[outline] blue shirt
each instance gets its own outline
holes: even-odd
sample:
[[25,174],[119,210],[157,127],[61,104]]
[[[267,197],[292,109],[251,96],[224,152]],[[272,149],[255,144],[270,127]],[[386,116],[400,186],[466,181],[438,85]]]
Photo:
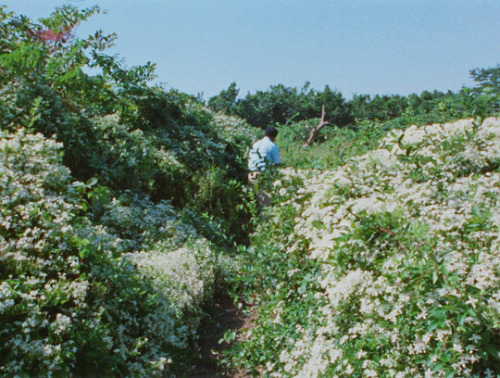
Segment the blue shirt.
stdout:
[[249,154],[248,169],[251,171],[265,170],[267,162],[270,162],[274,164],[278,164],[281,160],[279,151],[276,145],[272,142],[270,138],[267,136],[253,144],[252,148]]

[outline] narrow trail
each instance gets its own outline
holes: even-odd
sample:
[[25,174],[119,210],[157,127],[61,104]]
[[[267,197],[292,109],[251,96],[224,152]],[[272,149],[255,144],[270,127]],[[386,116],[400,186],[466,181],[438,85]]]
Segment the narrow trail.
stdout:
[[194,372],[189,376],[195,378],[207,378],[219,377],[224,378],[228,377],[235,378],[239,378],[248,377],[244,369],[228,370],[220,367],[220,361],[222,358],[222,352],[230,346],[226,343],[219,344],[219,340],[223,338],[225,331],[237,331],[236,342],[242,339],[241,331],[252,328],[255,317],[255,311],[252,311],[250,315],[247,315],[237,308],[230,296],[225,295],[216,299],[216,301],[208,311],[208,315],[199,327],[199,344],[201,356],[197,362]]

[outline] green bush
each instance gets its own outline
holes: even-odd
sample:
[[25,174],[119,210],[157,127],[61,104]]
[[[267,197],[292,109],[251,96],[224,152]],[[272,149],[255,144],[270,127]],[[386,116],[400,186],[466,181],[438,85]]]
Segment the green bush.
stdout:
[[[39,134],[32,134],[21,129],[15,134],[2,133],[0,141],[1,183],[0,199],[3,205],[0,220],[0,241],[2,253],[0,260],[0,316],[2,320],[0,371],[2,375],[168,375],[189,369],[190,351],[202,313],[201,305],[213,289],[215,260],[210,244],[198,237],[192,229],[175,219],[170,206],[131,199],[129,209],[111,202],[103,217],[103,226],[94,226],[89,222],[84,210],[86,202],[81,193],[82,184],[73,181],[68,169],[62,165],[60,144]],[[145,248],[132,254],[124,252],[137,246]],[[128,243],[121,242],[119,237],[128,238]],[[168,221],[158,227],[162,219]]]
[[275,185],[279,202],[267,215],[268,222],[253,234],[254,248],[247,250],[249,268],[240,279],[247,301],[257,305],[258,317],[253,328],[246,333],[244,341],[227,356],[230,363],[246,367],[251,374],[287,376],[383,376],[493,376],[500,368],[498,327],[500,323],[500,261],[498,257],[499,221],[498,217],[500,180],[499,163],[500,120],[490,118],[479,124],[470,119],[453,123],[410,127],[405,130],[394,130],[381,140],[378,148],[357,157],[334,170],[316,171],[285,170],[285,176]]
[[[78,39],[72,33],[74,28],[100,10],[96,7],[81,11],[71,7],[62,7],[53,12],[51,16],[36,23],[2,9],[0,13],[0,32],[3,38],[0,53],[0,107],[4,112],[0,124],[3,130],[14,132],[20,125],[49,137],[53,136],[63,144],[63,162],[71,171],[73,177],[84,182],[97,179],[99,184],[118,196],[122,191],[130,191],[156,202],[169,201],[174,208],[206,213],[206,218],[220,225],[227,238],[218,238],[218,242],[227,244],[235,233],[237,241],[244,238],[243,229],[249,218],[240,210],[247,199],[240,189],[245,177],[246,167],[243,156],[253,133],[250,126],[234,117],[224,119],[213,114],[193,97],[174,90],[148,86],[148,81],[154,76],[154,66],[149,63],[142,66],[126,68],[117,59],[105,53],[116,37],[98,32],[84,39]],[[223,197],[228,205],[221,203]]]
[[319,119],[312,119],[307,121],[303,121],[281,126],[276,143],[279,146],[283,162],[287,166],[299,169],[329,169],[345,164],[351,157],[362,154],[376,147],[380,139],[386,134],[389,129],[405,127],[397,122],[389,123],[379,123],[368,121],[363,121],[354,126],[342,128],[331,126],[326,126],[321,130],[319,139],[309,147],[304,147],[304,143],[307,138],[311,128],[318,124]]

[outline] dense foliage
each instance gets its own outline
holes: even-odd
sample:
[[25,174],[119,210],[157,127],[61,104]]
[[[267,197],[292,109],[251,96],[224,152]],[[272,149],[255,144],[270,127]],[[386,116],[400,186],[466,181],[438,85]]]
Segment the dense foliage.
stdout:
[[100,9],[96,8],[80,11],[65,6],[37,23],[0,9],[0,199],[2,206],[0,217],[0,376],[88,375],[93,376],[139,376],[185,374],[191,368],[204,303],[211,298],[215,283],[225,269],[219,249],[245,237],[247,194],[241,189],[245,171],[244,153],[254,138],[253,130],[241,120],[212,113],[191,96],[147,84],[153,73],[153,65],[125,69],[115,57],[105,55],[105,50],[115,38],[98,33],[83,40],[73,34],[78,25]]
[[[236,232],[238,228],[230,226],[234,220],[245,217],[243,213],[227,212],[228,207],[234,209],[244,200],[233,188],[245,177],[245,163],[241,157],[252,134],[245,125],[223,132],[226,127],[194,98],[173,90],[167,91],[160,87],[150,87],[146,84],[154,75],[152,64],[128,69],[122,66],[116,58],[105,54],[105,50],[114,41],[114,36],[106,36],[99,32],[85,39],[78,39],[72,33],[78,24],[97,12],[98,8],[80,11],[67,7],[58,10],[50,17],[36,24],[23,17],[1,11],[0,90],[1,128],[13,132],[21,125],[33,131],[38,131],[63,143],[63,161],[70,169],[74,177],[83,181],[97,176],[100,185],[116,191],[128,190],[144,193],[155,201],[168,199],[178,208],[202,209],[210,216],[220,219],[227,233]],[[229,206],[223,206],[214,199],[219,192]],[[236,180],[232,185],[225,185],[229,180]],[[98,74],[88,74],[90,68]]]
[[464,87],[459,93],[446,93],[424,91],[421,95],[397,96],[372,96],[365,95],[355,96],[347,104],[351,112],[352,123],[345,125],[338,124],[327,117],[328,125],[321,130],[315,142],[304,149],[304,144],[313,129],[320,121],[318,113],[312,118],[298,121],[299,115],[278,126],[280,131],[277,143],[288,166],[304,169],[314,168],[319,169],[334,168],[347,162],[350,157],[364,153],[375,148],[388,131],[395,129],[404,129],[414,124],[421,125],[438,122],[442,123],[469,117],[476,118],[480,121],[489,115],[497,115],[500,108],[500,86],[497,79],[500,68],[495,68],[471,70],[471,76],[479,83],[477,87],[470,89]]
[[500,101],[499,67],[483,69],[474,69],[470,71],[471,76],[478,86],[472,89],[464,88],[459,93],[434,91],[424,91],[420,94],[411,94],[407,96],[395,95],[377,95],[357,94],[350,100],[346,100],[338,90],[331,90],[328,85],[321,91],[311,89],[308,82],[300,89],[285,86],[281,84],[272,86],[266,91],[258,91],[253,94],[249,93],[238,99],[239,90],[235,83],[208,100],[208,106],[214,110],[239,116],[247,120],[251,125],[262,128],[279,125],[286,125],[292,121],[304,121],[320,117],[323,105],[326,110],[326,118],[332,126],[341,128],[354,126],[363,121],[384,122],[394,120],[407,126],[413,123],[421,124],[446,121],[466,117],[473,117],[498,112]]
[[[196,353],[199,325],[216,289],[230,282],[258,312],[256,324],[226,357],[230,367],[245,366],[251,374],[318,376],[349,375],[486,375],[499,370],[499,206],[500,126],[497,119],[484,117],[499,112],[499,67],[470,71],[478,86],[455,93],[428,92],[407,96],[355,96],[349,101],[327,86],[321,91],[277,85],[239,99],[235,82],[205,104],[190,95],[149,84],[154,76],[154,64],[127,68],[115,57],[105,53],[116,37],[98,32],[82,40],[75,35],[78,25],[100,10],[96,7],[84,11],[67,6],[36,22],[9,12],[0,7],[0,376],[169,376],[189,374]],[[256,215],[255,198],[245,183],[246,153],[266,125],[279,126],[278,143],[287,169],[260,175],[261,190],[274,190],[274,206]],[[310,147],[302,147],[324,108],[329,125]],[[452,124],[443,121],[474,117]],[[418,127],[430,121],[441,123]]]
[[[199,322],[202,302],[212,291],[214,279],[214,253],[208,242],[199,236],[195,230],[177,219],[171,206],[165,203],[153,204],[145,199],[122,197],[107,205],[102,225],[92,225],[85,213],[84,184],[73,180],[68,169],[61,164],[61,144],[21,129],[14,134],[2,133],[0,145],[2,210],[0,228],[1,271],[0,296],[0,316],[2,320],[0,374],[4,376],[21,375],[73,374],[98,375],[141,375],[172,371],[171,366],[174,360],[178,370],[187,359],[187,351]],[[139,269],[132,263],[139,259]]]
[[272,86],[266,91],[259,91],[254,94],[249,93],[243,98],[237,99],[239,91],[233,82],[227,90],[222,90],[220,94],[209,99],[208,104],[213,110],[220,111],[246,119],[251,125],[261,128],[287,123],[291,119],[304,120],[320,116],[322,107],[325,106],[329,120],[334,124],[341,126],[345,126],[354,120],[350,111],[350,107],[340,92],[332,90],[327,85],[321,92],[309,88],[309,82],[300,89],[288,87],[281,84]]
[[258,319],[254,328],[248,330],[245,341],[233,349],[233,363],[246,366],[252,374],[284,376],[475,376],[491,376],[500,369],[498,328],[500,324],[499,194],[500,182],[500,120],[489,118],[480,124],[472,120],[410,128],[389,133],[374,150],[355,158],[336,170],[314,171],[285,170],[283,179],[276,183],[276,205],[267,215],[267,222],[254,233],[254,246],[246,251],[249,258],[241,279],[248,301],[258,308]]

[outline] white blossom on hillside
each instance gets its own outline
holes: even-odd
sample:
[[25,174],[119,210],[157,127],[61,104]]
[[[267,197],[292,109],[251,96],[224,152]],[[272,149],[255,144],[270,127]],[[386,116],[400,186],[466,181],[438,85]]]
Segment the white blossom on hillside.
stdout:
[[300,171],[284,170],[283,182],[299,175],[304,184],[282,206],[292,205],[298,212],[293,233],[287,237],[295,243],[289,243],[287,252],[291,253],[299,244],[298,240],[308,240],[308,258],[323,262],[320,282],[322,293],[315,295],[322,318],[312,329],[302,329],[300,339],[291,337],[280,357],[285,372],[302,377],[362,375],[367,376],[444,376],[452,372],[458,376],[479,374],[485,355],[478,352],[483,339],[479,332],[500,325],[500,256],[499,252],[500,196],[500,119],[489,118],[479,125],[470,119],[442,125],[412,126],[405,130],[394,131],[382,140],[379,148],[359,157],[335,171],[318,172],[313,175]]

